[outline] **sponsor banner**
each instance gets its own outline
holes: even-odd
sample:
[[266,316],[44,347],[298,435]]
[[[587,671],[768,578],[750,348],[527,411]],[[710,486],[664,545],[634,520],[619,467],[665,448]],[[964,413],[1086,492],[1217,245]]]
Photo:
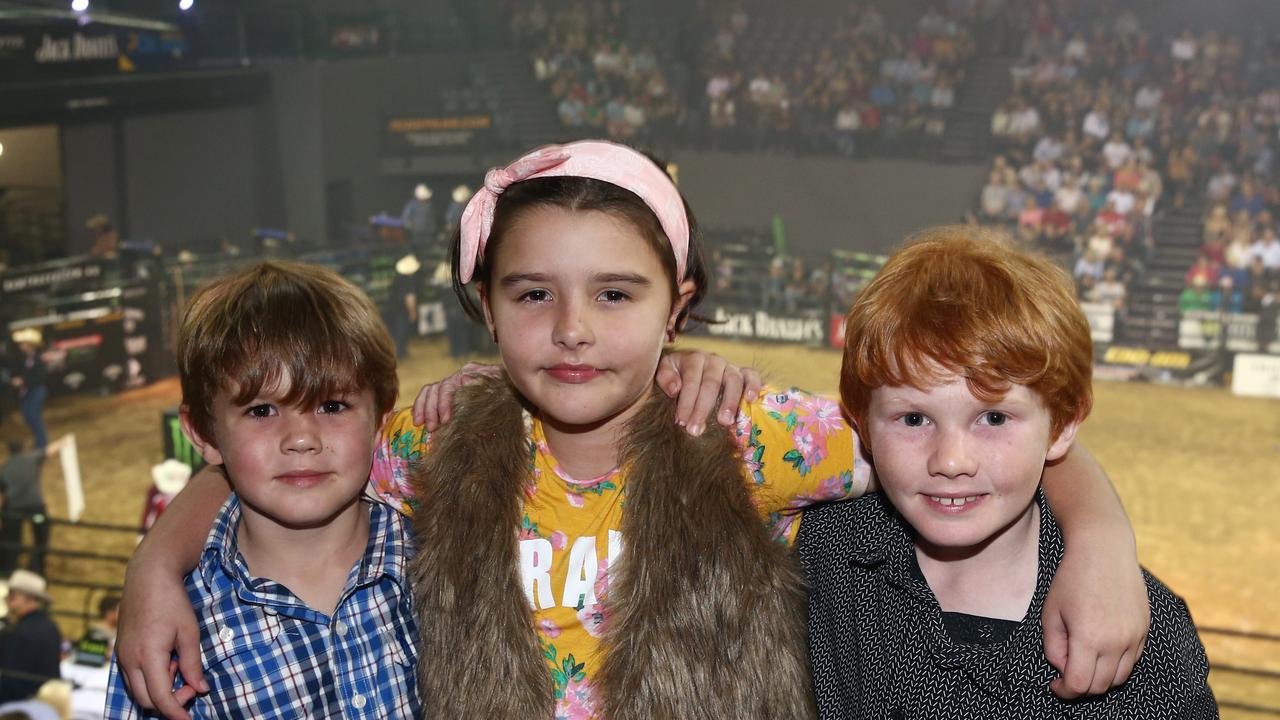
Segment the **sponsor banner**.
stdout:
[[159,23],[143,23],[139,25],[94,23],[81,24],[75,19],[52,18],[35,25],[13,25],[0,31],[0,78],[22,80],[55,77],[84,77],[88,75],[106,75],[139,71],[152,72],[177,68],[188,64],[190,55],[187,40],[179,28]]
[[1184,350],[1149,350],[1145,347],[1131,347],[1120,345],[1113,345],[1102,352],[1100,365],[1121,366],[1128,368],[1151,368],[1159,370],[1172,370],[1172,372],[1181,372],[1192,369],[1196,361],[1197,357]]
[[1112,342],[1113,338],[1115,319],[1115,307],[1109,303],[1080,302],[1079,305],[1089,324],[1092,339],[1095,344],[1108,344]]
[[73,286],[83,283],[96,285],[99,278],[103,277],[104,269],[102,262],[95,260],[87,260],[82,262],[49,264],[16,268],[0,275],[0,295],[20,293],[47,289],[58,286]]
[[73,315],[20,320],[9,325],[11,330],[18,327],[35,327],[41,331],[45,344],[42,356],[47,368],[47,384],[51,394],[103,391],[115,391],[127,384],[131,370],[125,348],[123,326],[124,312],[108,307],[84,308]]
[[697,332],[717,337],[791,343],[822,346],[827,343],[827,319],[821,315],[799,316],[777,315],[758,310],[735,310],[723,307],[716,307],[711,315],[713,322],[698,327]]
[[1194,350],[1223,348],[1235,352],[1280,352],[1280,344],[1275,341],[1280,331],[1280,320],[1273,316],[1267,317],[1267,322],[1274,324],[1265,335],[1269,335],[1270,340],[1266,348],[1261,348],[1259,342],[1262,319],[1260,315],[1248,313],[1224,314],[1214,312],[1188,312],[1182,314],[1179,323],[1179,335],[1178,344],[1180,348]]
[[388,117],[384,126],[383,141],[383,156],[410,156],[428,153],[457,151],[481,143],[492,135],[493,117],[487,114],[468,114],[464,115],[421,115]]
[[1242,353],[1235,355],[1231,389],[1234,395],[1280,398],[1280,356]]

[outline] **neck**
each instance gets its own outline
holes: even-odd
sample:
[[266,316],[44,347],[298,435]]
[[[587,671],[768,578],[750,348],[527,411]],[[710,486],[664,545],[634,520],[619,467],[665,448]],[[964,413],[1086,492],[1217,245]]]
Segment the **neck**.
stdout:
[[557,422],[554,418],[542,417],[542,426],[549,448],[562,468],[573,478],[584,480],[597,477],[617,467],[619,460],[619,453],[627,424],[643,406],[653,390],[651,386],[618,414],[589,425],[568,425]]
[[979,616],[1021,621],[1024,617],[1034,594],[1038,575],[1040,514],[1038,504],[1033,502],[1021,516],[979,545],[963,548],[937,548],[918,536],[916,542],[916,556],[922,572],[944,612],[958,612]]
[[271,579],[284,585],[311,608],[332,615],[351,568],[364,553],[369,537],[369,515],[366,507],[354,497],[352,502],[322,526],[292,529],[242,503],[242,514],[237,533],[237,543],[252,576]]

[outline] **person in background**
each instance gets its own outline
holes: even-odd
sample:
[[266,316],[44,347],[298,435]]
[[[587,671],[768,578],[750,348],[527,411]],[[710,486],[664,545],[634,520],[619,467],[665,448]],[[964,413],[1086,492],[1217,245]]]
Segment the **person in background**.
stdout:
[[185,487],[192,474],[191,466],[175,459],[169,459],[152,467],[151,471],[153,482],[148,488],[140,527],[140,533],[146,533],[175,496]]
[[11,439],[8,444],[10,456],[0,471],[0,510],[4,511],[0,531],[0,573],[7,573],[17,568],[24,523],[31,522],[33,534],[33,547],[27,567],[37,574],[43,574],[45,553],[49,539],[49,528],[41,482],[41,472],[45,459],[62,448],[59,442],[44,448],[24,452],[22,440]]
[[86,228],[89,232],[93,240],[89,253],[91,257],[111,257],[117,254],[120,245],[118,233],[114,225],[106,215],[98,214],[89,219],[86,224]]
[[384,311],[384,320],[395,344],[397,359],[405,359],[408,354],[408,344],[410,337],[414,335],[417,314],[420,261],[411,253],[401,258],[395,265],[395,272],[392,278]]
[[433,194],[430,188],[424,184],[419,184],[415,187],[413,197],[406,202],[400,216],[412,247],[419,250],[427,249],[435,242],[437,229],[433,205],[431,201]]
[[42,334],[37,328],[24,328],[14,332],[12,338],[18,349],[10,375],[10,381],[17,393],[22,417],[31,430],[36,450],[43,450],[47,444],[47,434],[43,418],[43,410],[48,392],[46,384],[47,370],[40,351],[43,340]]
[[60,678],[61,635],[57,626],[47,614],[50,599],[45,578],[36,573],[19,569],[9,575],[6,602],[8,611],[6,627],[0,633],[0,703],[33,697],[47,680]]
[[446,211],[445,218],[445,237],[452,237],[460,225],[463,212],[472,195],[471,189],[465,183],[454,187],[451,196],[451,201]]

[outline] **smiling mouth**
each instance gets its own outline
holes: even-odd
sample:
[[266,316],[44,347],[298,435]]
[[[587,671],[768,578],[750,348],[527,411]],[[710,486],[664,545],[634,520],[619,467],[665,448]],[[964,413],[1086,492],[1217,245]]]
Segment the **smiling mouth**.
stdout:
[[960,512],[972,507],[982,501],[986,495],[976,495],[957,497],[949,497],[926,495],[930,504],[935,507],[947,512]]
[[601,375],[603,371],[595,367],[587,365],[557,365],[546,368],[545,372],[559,382],[571,384],[581,384],[589,382]]

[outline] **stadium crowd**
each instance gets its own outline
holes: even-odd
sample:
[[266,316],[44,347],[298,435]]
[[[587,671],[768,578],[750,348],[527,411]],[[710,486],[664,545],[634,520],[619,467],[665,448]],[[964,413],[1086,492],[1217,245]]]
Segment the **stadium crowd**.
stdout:
[[1275,209],[1280,201],[1276,156],[1280,118],[1280,47],[1265,42],[1247,43],[1239,37],[1187,30],[1166,37],[1146,32],[1132,12],[1055,14],[1053,5],[1041,1],[1027,18],[1024,46],[1010,70],[1013,90],[991,116],[991,132],[1000,149],[979,199],[979,218],[1009,226],[1022,239],[1068,257],[1082,298],[1123,308],[1127,289],[1159,250],[1153,235],[1156,208],[1205,210],[1203,245],[1188,272],[1180,308],[1254,311],[1276,302],[1280,281],[1280,240],[1276,240]]
[[[974,49],[973,28],[1004,4],[990,0],[952,0],[896,27],[870,4],[854,3],[829,13],[782,13],[769,5],[696,6],[687,18],[655,19],[619,2],[593,3],[542,1],[512,6],[511,26],[514,37],[529,49],[537,78],[549,87],[562,126],[623,140],[644,142],[656,136],[727,148],[900,155],[928,152],[939,141]],[[682,34],[682,25],[697,30]]]

